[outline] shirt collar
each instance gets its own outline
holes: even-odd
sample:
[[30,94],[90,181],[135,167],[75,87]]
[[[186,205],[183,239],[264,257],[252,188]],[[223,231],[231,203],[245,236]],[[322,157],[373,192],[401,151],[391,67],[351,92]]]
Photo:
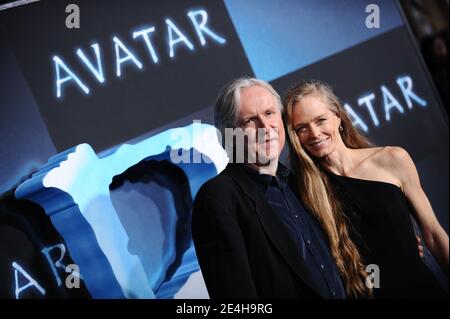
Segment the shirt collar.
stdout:
[[280,161],[277,168],[276,177],[268,174],[264,174],[260,173],[256,170],[246,165],[243,165],[246,171],[253,180],[257,182],[261,186],[262,186],[265,193],[271,184],[281,186],[279,187],[284,188],[287,182],[287,179],[290,173],[288,168],[283,165]]

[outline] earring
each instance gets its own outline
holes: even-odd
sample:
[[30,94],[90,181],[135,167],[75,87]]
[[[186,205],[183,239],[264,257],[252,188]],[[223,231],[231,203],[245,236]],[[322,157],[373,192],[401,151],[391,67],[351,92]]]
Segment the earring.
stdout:
[[344,129],[342,125],[339,125],[339,131],[343,131]]

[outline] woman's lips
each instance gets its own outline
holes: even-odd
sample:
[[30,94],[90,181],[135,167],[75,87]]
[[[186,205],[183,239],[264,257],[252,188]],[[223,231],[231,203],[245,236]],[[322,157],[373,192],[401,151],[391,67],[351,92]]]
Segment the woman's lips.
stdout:
[[326,145],[326,144],[330,138],[329,137],[327,138],[317,142],[311,143],[309,145],[310,147],[315,149],[319,149]]

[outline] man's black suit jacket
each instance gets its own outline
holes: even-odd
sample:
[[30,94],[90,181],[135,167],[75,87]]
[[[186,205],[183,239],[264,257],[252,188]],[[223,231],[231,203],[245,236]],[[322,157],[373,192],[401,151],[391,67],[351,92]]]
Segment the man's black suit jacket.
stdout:
[[[240,164],[228,164],[225,170],[202,186],[196,196],[193,209],[192,232],[197,255],[202,273],[211,298],[320,298],[315,287],[303,263],[295,243],[287,231],[286,227],[266,200],[262,192]],[[295,181],[291,180],[290,185],[295,188]]]

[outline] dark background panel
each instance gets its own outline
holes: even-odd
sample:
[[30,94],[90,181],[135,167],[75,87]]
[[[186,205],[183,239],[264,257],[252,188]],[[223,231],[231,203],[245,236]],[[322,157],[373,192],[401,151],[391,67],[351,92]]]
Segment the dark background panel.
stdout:
[[29,86],[24,78],[16,58],[13,53],[6,45],[4,34],[0,28],[0,194],[14,188],[21,181],[47,162],[48,158],[57,152],[34,99]]
[[[78,298],[89,298],[90,296],[82,279],[78,288],[69,288],[64,284],[68,274],[59,267],[54,264],[59,260],[62,265],[69,265],[74,263],[67,249],[62,257],[60,249],[54,246],[59,245],[66,245],[62,237],[58,233],[41,207],[36,204],[26,200],[16,200],[12,194],[7,194],[0,202],[0,271],[2,278],[0,286],[0,299],[16,299],[16,292],[20,299],[39,299],[50,298],[55,299]],[[42,251],[47,249],[51,262]],[[27,288],[26,287],[32,280],[37,282]],[[58,284],[57,277],[62,281]],[[41,292],[37,287],[43,288]],[[49,263],[53,263],[53,268]],[[56,270],[57,274],[52,271]]]
[[[91,144],[98,152],[199,110],[212,103],[217,92],[224,83],[239,75],[253,74],[222,1],[172,1],[162,4],[158,1],[130,1],[125,5],[120,1],[77,1],[80,11],[80,29],[67,29],[65,25],[65,6],[71,2],[50,0],[35,3],[2,13],[1,22],[11,46],[20,64],[58,151],[64,150],[74,145],[84,142]],[[91,90],[87,96],[75,84],[63,84],[63,95],[59,100],[56,96],[56,77],[54,64],[51,59],[53,55],[59,56],[82,80]],[[202,47],[187,12],[203,8],[208,14],[207,26],[227,41],[221,45],[205,34],[206,45]],[[95,42],[99,44],[102,57],[105,82],[100,84],[76,55],[76,49],[81,48],[92,61],[97,62],[90,45]],[[144,66],[140,71],[132,62],[122,64],[122,77],[117,77],[113,36],[117,36],[130,49]],[[175,58],[169,58],[169,51],[166,18],[170,18],[195,47],[192,52],[182,43],[175,46]],[[132,39],[132,32],[151,25],[157,29],[150,37],[160,60],[154,65],[143,39]]]

